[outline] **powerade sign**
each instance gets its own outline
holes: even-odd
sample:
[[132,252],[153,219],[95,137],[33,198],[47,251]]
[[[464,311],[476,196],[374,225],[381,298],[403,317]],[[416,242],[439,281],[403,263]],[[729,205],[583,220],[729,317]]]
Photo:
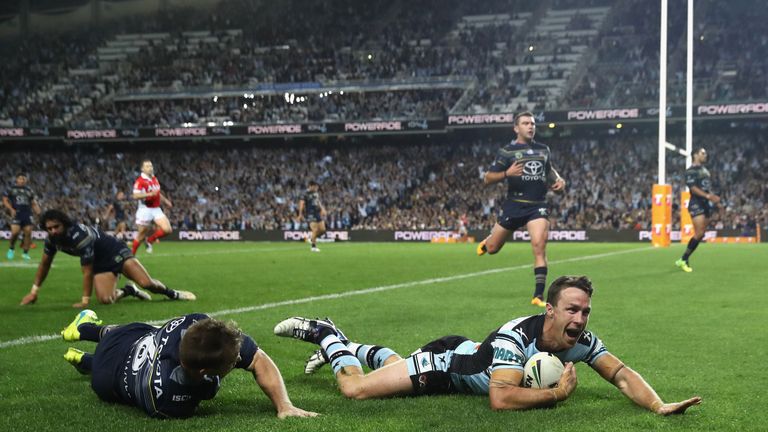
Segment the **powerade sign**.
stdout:
[[435,239],[452,239],[459,238],[461,235],[454,231],[433,231],[426,230],[422,231],[394,231],[394,241],[404,241],[408,242],[419,241],[424,241],[429,242]]
[[179,240],[202,241],[241,241],[241,231],[179,231],[178,236]]
[[[283,240],[294,241],[304,241],[311,237],[311,231],[287,230],[283,232]],[[330,230],[318,239],[324,241],[349,241],[350,239],[349,231],[340,230],[338,231],[330,231]]]

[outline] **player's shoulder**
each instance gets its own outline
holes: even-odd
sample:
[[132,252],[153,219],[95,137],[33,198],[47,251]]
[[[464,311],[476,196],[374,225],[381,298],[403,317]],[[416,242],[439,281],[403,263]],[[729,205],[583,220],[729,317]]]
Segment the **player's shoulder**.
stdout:
[[537,150],[543,150],[549,152],[550,150],[549,146],[541,142],[533,140],[530,145],[532,149]]
[[538,314],[536,315],[520,317],[509,321],[499,328],[497,333],[501,335],[505,335],[513,338],[525,345],[529,344],[539,337],[543,328],[544,318],[544,314]]

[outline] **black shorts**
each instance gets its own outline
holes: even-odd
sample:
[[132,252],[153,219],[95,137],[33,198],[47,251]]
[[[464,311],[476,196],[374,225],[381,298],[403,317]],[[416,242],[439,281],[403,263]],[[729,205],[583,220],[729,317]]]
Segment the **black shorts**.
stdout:
[[[414,394],[419,395],[424,395],[447,394],[454,393],[454,388],[451,381],[449,371],[449,365],[442,365],[439,354],[454,350],[464,342],[468,340],[465,336],[449,335],[428,343],[408,357],[407,361],[412,363],[409,367],[410,377],[414,390]],[[429,365],[429,370],[425,371],[423,365]]]
[[508,200],[503,203],[502,210],[498,216],[498,223],[504,228],[510,231],[514,231],[522,227],[526,226],[528,222],[537,219],[549,217],[549,212],[546,203],[525,203]]
[[134,257],[129,248],[121,241],[116,240],[111,244],[110,244],[107,250],[99,250],[99,257],[94,263],[94,274],[109,272],[118,275],[122,273],[122,269],[125,262],[127,260]]
[[14,217],[11,222],[11,225],[19,225],[23,227],[30,225],[33,225],[32,217],[32,213],[27,211],[17,211]]
[[323,222],[323,218],[321,216],[320,212],[311,212],[307,214],[307,218],[306,218],[309,223],[314,223]]
[[93,359],[91,381],[91,387],[100,399],[109,402],[116,402],[131,403],[121,398],[119,388],[123,374],[119,371],[124,367],[134,343],[142,337],[157,328],[143,323],[132,323],[117,328],[107,333],[98,344]]
[[703,215],[707,218],[711,218],[712,210],[709,200],[699,200],[691,198],[688,205],[688,210],[692,218],[698,216]]

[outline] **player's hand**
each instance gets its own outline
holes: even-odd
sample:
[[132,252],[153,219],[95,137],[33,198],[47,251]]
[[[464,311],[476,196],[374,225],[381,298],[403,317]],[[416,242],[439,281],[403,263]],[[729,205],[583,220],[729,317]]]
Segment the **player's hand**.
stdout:
[[721,200],[722,199],[718,196],[714,194],[710,194],[709,197],[709,199],[712,203],[717,205],[720,204]]
[[576,370],[572,362],[567,362],[557,386],[553,391],[555,392],[558,401],[566,400],[576,388],[578,383],[578,379],[576,374]]
[[173,208],[173,205],[171,201],[169,200],[167,201],[166,202],[166,206],[168,209]]
[[277,413],[278,419],[284,419],[290,417],[315,417],[320,414],[313,412],[304,410],[291,405],[289,408],[281,410]]
[[36,293],[31,292],[26,295],[23,298],[20,304],[21,305],[28,305],[33,304],[36,302],[37,298],[38,297]]
[[505,172],[507,177],[512,177],[521,176],[523,173],[524,166],[522,162],[518,161],[515,161]]
[[565,180],[561,178],[558,178],[550,188],[552,191],[557,192],[563,191],[565,187]]
[[16,214],[16,210],[14,209],[12,209],[10,210],[11,218],[15,218]]
[[88,303],[84,302],[81,301],[72,305],[73,308],[79,309],[83,309],[87,307],[88,305]]
[[657,414],[667,416],[667,415],[682,414],[690,407],[701,403],[701,397],[696,396],[696,397],[691,398],[684,401],[672,403],[666,403],[661,405],[653,411]]

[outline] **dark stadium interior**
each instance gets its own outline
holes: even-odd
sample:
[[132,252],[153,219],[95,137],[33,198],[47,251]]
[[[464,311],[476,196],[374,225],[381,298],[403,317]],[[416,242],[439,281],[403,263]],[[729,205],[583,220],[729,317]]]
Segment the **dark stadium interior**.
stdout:
[[[43,207],[60,207],[95,223],[117,189],[127,191],[143,157],[150,157],[176,205],[169,213],[174,226],[192,229],[278,229],[299,227],[294,218],[299,195],[310,178],[321,182],[332,229],[454,229],[459,215],[467,212],[472,229],[489,228],[502,190],[482,187],[481,173],[492,162],[493,150],[513,136],[511,126],[446,129],[415,134],[349,136],[327,133],[298,137],[210,137],[177,141],[118,139],[107,141],[12,139],[20,133],[105,129],[215,127],[317,123],[441,121],[452,115],[601,109],[658,107],[658,2],[635,0],[456,1],[382,2],[363,0],[316,1],[290,0],[157,1],[147,10],[133,10],[131,0],[28,0],[0,3],[0,124],[10,135],[0,136],[0,176],[7,184],[17,171],[27,172]],[[694,104],[758,104],[754,110],[718,120],[696,119],[694,145],[708,147],[715,186],[726,200],[726,211],[716,221],[721,227],[747,231],[757,224],[768,225],[765,125],[765,105],[768,94],[768,38],[764,30],[768,9],[749,7],[755,2],[702,0],[696,3]],[[656,176],[656,125],[652,121],[629,123],[620,131],[611,118],[584,126],[565,122],[550,130],[540,121],[539,138],[552,148],[555,164],[569,183],[567,195],[551,197],[553,226],[565,229],[648,229],[650,222],[650,187]],[[668,102],[678,108],[685,103],[685,1],[670,1]],[[683,158],[667,155],[668,177],[677,190],[682,186]],[[670,140],[682,146],[682,121],[677,117],[670,125]]]

